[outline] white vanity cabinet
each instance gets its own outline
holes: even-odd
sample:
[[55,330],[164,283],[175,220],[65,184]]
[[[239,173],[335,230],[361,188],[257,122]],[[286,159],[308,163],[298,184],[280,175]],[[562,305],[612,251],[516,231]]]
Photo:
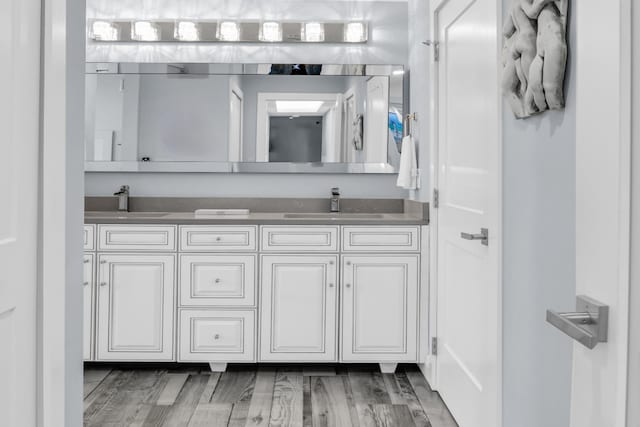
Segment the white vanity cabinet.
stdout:
[[337,349],[338,263],[338,255],[262,255],[261,302],[260,357],[261,361],[292,361],[299,362],[322,361],[337,361]]
[[396,362],[417,360],[418,304],[418,289],[419,255],[345,255],[342,259],[342,311],[341,315],[342,335],[342,360],[346,362]]
[[337,225],[156,225],[110,224],[85,227],[85,302],[84,359],[99,361],[168,361],[209,363],[212,370],[224,370],[229,363],[276,362],[315,362],[380,363],[383,370],[391,372],[399,362],[421,362],[426,354],[428,334],[427,313],[420,313],[420,307],[427,307],[426,272],[421,266],[428,258],[423,234],[427,229],[418,225],[343,226]]
[[137,360],[170,361],[174,359],[173,352],[175,303],[174,299],[175,277],[175,254],[131,254],[100,254],[98,267],[97,324],[97,360],[108,360],[132,361]]

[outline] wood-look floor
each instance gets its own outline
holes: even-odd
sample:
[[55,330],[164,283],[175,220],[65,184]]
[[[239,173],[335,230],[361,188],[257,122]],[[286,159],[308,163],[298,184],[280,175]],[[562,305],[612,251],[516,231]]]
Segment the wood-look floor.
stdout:
[[302,366],[298,365],[279,366],[269,365],[233,365],[224,373],[211,373],[205,365],[172,365],[170,369],[160,366],[143,368],[129,365],[107,366],[94,364],[85,366],[84,393],[84,426],[189,426],[238,427],[251,426],[348,427],[352,426],[419,427],[456,427],[455,423],[437,393],[433,392],[415,365],[400,365],[395,374],[381,374],[375,365]]

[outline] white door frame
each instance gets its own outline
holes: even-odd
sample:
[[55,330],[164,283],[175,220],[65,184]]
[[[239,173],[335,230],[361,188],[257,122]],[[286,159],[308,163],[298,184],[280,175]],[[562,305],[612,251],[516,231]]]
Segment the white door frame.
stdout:
[[[240,107],[240,133],[239,158],[239,162],[243,160],[244,140],[243,141],[244,133],[244,94],[242,90],[235,80],[231,79],[229,83],[229,101],[230,107],[234,95],[240,100],[241,109]],[[228,146],[230,151],[234,142],[231,139],[231,126],[233,118],[229,116],[229,141]]]
[[[594,1],[581,2],[576,8],[577,29],[576,96],[576,293],[589,296],[610,306],[608,341],[590,350],[574,343],[571,407],[571,426],[587,427],[605,425],[612,427],[624,427],[628,425],[626,421],[629,327],[629,303],[631,168],[631,6],[634,0],[614,0],[603,9],[602,4]],[[601,29],[596,36],[591,30],[595,24]]]
[[[438,142],[438,110],[437,105],[439,72],[434,53],[436,48],[432,44],[430,65],[432,78],[430,84],[431,95],[430,112],[430,165],[430,191],[429,202],[431,207],[430,222],[430,249],[429,295],[429,338],[437,337],[438,332],[437,323],[438,256],[437,251],[432,249],[438,247],[438,213],[436,195],[438,184],[439,147]],[[498,262],[495,268],[494,275],[499,283],[498,300],[498,307],[502,307],[502,234],[502,214],[503,202],[502,195],[503,181],[502,124],[503,110],[502,97],[498,97],[498,102],[496,106],[498,117],[498,136],[499,140],[498,151],[495,155],[495,164],[499,167],[496,171],[499,199],[493,201],[493,206],[496,211],[496,219],[490,230],[492,238],[491,244],[496,246]],[[502,321],[503,317],[501,310],[498,314],[498,368],[497,389],[499,406],[497,410],[498,427],[502,426],[502,365],[503,344]],[[429,355],[423,371],[427,379],[434,390],[438,390],[437,363],[437,356],[433,355],[432,341],[429,339]],[[431,40],[438,42],[438,13],[449,0],[433,0],[430,5],[429,17],[431,28]],[[502,45],[500,36],[502,25],[502,1],[495,0],[497,5],[496,9],[497,31],[496,56],[500,65]],[[500,76],[496,75],[496,87],[500,88]]]
[[39,427],[55,427],[59,426],[78,427],[82,426],[82,317],[83,295],[82,286],[84,178],[84,122],[76,119],[84,116],[84,93],[76,89],[84,85],[86,22],[84,0],[43,0],[43,9],[41,83],[42,87],[40,167],[39,223],[40,252],[38,264],[39,280],[38,298],[39,312],[37,384],[39,395],[36,410]]
[[[330,102],[336,102],[340,93],[335,93],[277,93],[270,92],[270,93],[257,93],[256,146],[256,162],[269,162],[269,134],[270,130],[269,113],[269,102],[279,100],[316,100]],[[316,113],[296,113],[296,115],[305,116],[311,116],[324,115],[327,111],[326,110]],[[293,114],[275,114],[282,116],[289,116]]]

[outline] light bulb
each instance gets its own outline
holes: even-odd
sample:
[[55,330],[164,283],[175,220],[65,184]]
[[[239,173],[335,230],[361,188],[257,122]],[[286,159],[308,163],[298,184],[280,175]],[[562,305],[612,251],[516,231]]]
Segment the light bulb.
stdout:
[[267,42],[282,42],[283,36],[282,27],[280,23],[276,22],[263,22],[261,26],[260,33],[259,37],[260,41]]
[[324,25],[318,22],[309,22],[302,25],[302,40],[306,42],[323,42],[325,38]]
[[197,23],[189,21],[181,21],[176,23],[174,33],[174,38],[181,41],[191,42],[200,40],[200,33],[199,28]]
[[116,24],[104,21],[94,21],[91,28],[91,33],[90,37],[95,40],[104,41],[115,41],[119,40],[119,28]]
[[160,38],[160,30],[158,25],[148,21],[135,21],[132,26],[132,39],[139,41],[158,41]]
[[344,41],[351,43],[361,43],[367,41],[367,27],[364,23],[360,22],[353,22],[346,24],[344,34]]
[[232,42],[239,41],[240,37],[240,30],[238,25],[236,22],[228,21],[224,21],[219,23],[217,31],[217,38],[222,41],[227,41]]

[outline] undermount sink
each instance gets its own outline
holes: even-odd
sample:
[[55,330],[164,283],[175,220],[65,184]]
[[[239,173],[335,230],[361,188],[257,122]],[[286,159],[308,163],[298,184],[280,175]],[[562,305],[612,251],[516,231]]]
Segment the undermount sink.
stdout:
[[132,212],[110,211],[85,211],[85,217],[116,218],[159,218],[164,217],[169,214],[165,212]]
[[283,215],[285,218],[294,219],[327,219],[334,220],[351,219],[355,220],[364,219],[383,219],[383,214],[367,213],[291,213]]

